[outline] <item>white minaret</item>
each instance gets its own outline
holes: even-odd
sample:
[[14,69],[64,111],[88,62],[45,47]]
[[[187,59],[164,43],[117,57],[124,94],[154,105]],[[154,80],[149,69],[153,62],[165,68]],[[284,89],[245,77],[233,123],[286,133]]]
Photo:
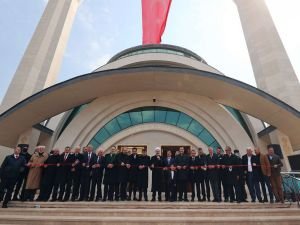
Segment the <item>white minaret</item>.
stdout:
[[300,85],[294,70],[278,33],[272,19],[264,0],[234,0],[237,6],[241,22],[251,61],[254,74],[256,79],[257,87],[282,100],[296,109],[300,110]]
[[[41,90],[55,83],[60,69],[63,56],[68,40],[72,25],[79,5],[81,0],[49,0],[47,5],[29,44],[19,65],[12,80],[0,107],[0,114],[24,99]],[[31,149],[33,149],[39,141],[40,133],[37,129],[31,128],[23,133],[19,138],[18,143],[29,144]],[[5,153],[3,150],[0,155],[1,159]],[[2,147],[8,153],[10,149]]]
[[0,107],[0,114],[20,101],[45,88],[55,83],[58,74],[60,69],[63,56],[74,19],[77,10],[81,0],[49,0],[44,12],[34,33],[21,61],[7,91]]
[[[237,6],[250,58],[254,74],[258,88],[267,92],[288,104],[298,110],[300,110],[300,85],[294,70],[278,33],[266,4],[264,0],[234,0]],[[288,136],[276,129],[276,130],[269,133],[269,143],[265,144],[279,144],[284,154],[285,169],[290,170],[289,164],[287,156],[293,154],[293,150]],[[261,130],[257,130],[258,133]]]

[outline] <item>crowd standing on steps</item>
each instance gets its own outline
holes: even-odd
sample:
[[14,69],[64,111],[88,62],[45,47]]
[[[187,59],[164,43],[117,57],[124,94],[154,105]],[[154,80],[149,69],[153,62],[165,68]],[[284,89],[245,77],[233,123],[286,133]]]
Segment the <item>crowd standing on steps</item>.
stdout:
[[[114,146],[105,152],[103,148],[95,152],[92,145],[82,148],[76,146],[73,150],[70,146],[65,147],[64,152],[60,154],[59,149],[54,149],[48,154],[45,150],[45,146],[37,146],[32,156],[28,152],[28,146],[22,149],[18,146],[14,150],[13,154],[6,156],[1,166],[0,201],[3,201],[2,207],[6,209],[11,198],[15,201],[104,201],[148,201],[148,183],[151,170],[151,201],[192,201],[205,202],[205,201],[238,203],[250,201],[255,202],[284,202],[281,177],[280,172],[283,165],[279,156],[275,155],[273,147],[269,147],[267,155],[262,153],[259,148],[246,148],[246,154],[241,157],[239,150],[232,150],[229,146],[225,147],[225,154],[219,146],[215,151],[210,146],[206,154],[202,148],[190,150],[189,155],[185,153],[184,147],[180,147],[174,156],[169,150],[164,158],[159,147],[155,148],[155,153],[151,158],[144,149],[139,155],[134,147],[130,152],[126,147],[120,151]],[[247,197],[246,185],[251,195]]]

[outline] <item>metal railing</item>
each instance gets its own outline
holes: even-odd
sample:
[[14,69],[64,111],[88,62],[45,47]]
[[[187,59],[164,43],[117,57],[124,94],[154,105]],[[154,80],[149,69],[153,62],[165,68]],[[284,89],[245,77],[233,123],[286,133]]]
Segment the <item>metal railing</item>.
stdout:
[[289,201],[291,205],[293,202],[297,202],[298,207],[300,207],[300,171],[292,171],[290,172],[281,172],[282,179],[283,183],[283,187],[284,195],[285,199]]

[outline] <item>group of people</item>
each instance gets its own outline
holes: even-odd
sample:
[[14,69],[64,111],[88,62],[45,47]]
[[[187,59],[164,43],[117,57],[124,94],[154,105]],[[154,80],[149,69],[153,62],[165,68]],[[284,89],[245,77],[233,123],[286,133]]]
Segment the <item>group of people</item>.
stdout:
[[[268,154],[262,154],[258,148],[254,148],[255,154],[251,148],[247,148],[247,153],[241,157],[238,150],[233,150],[228,145],[224,152],[219,146],[214,154],[213,148],[209,147],[207,155],[200,147],[197,152],[194,148],[187,155],[181,146],[173,157],[172,151],[167,151],[166,157],[162,157],[160,148],[155,148],[155,155],[151,157],[147,155],[147,151],[143,150],[141,154],[137,154],[137,149],[133,147],[130,153],[126,147],[119,151],[113,145],[107,154],[102,148],[96,154],[90,145],[82,149],[78,146],[72,151],[70,147],[66,147],[61,155],[57,148],[49,153],[45,152],[45,146],[37,146],[32,156],[28,152],[28,148],[15,147],[13,154],[6,157],[1,166],[0,201],[4,201],[2,207],[6,208],[13,195],[13,200],[30,201],[108,201],[120,201],[143,200],[148,201],[148,181],[149,171],[152,171],[151,187],[152,197],[151,201],[162,201],[162,192],[166,201],[189,201],[188,192],[191,192],[190,201],[236,202],[238,203],[247,201],[246,183],[248,188],[252,202],[274,202],[274,195],[276,202],[284,202],[280,171],[283,166],[279,156],[275,155],[272,147],[268,148]],[[38,188],[39,190],[38,196],[35,200]]]

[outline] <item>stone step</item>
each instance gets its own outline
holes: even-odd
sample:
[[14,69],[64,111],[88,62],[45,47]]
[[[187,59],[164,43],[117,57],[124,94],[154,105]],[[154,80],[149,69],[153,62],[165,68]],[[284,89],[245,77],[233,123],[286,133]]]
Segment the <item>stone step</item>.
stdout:
[[70,216],[97,217],[114,217],[112,216],[121,217],[188,217],[234,217],[236,216],[241,217],[245,215],[249,217],[264,216],[296,216],[300,214],[300,209],[296,208],[280,208],[260,209],[262,208],[254,209],[217,209],[219,210],[213,209],[142,209],[138,208],[134,209],[125,209],[89,208],[10,208],[6,209],[0,209],[0,214],[21,216],[20,215],[48,216]]
[[73,216],[50,216],[22,215],[4,215],[1,212],[0,219],[0,224],[20,224],[43,225],[51,225],[55,224],[66,225],[70,224],[75,225],[79,224],[92,225],[96,224],[105,225],[111,224],[126,225],[135,225],[139,224],[148,225],[158,224],[169,225],[188,225],[198,224],[213,225],[219,224],[228,225],[250,225],[288,225],[300,225],[300,216],[255,216],[231,217],[142,217],[138,216],[132,217],[103,217]]
[[277,208],[296,207],[296,204],[291,204],[287,203],[283,204],[278,203],[274,204],[264,203],[239,203],[241,204],[233,203],[229,203],[195,202],[173,202],[175,203],[167,202],[133,202],[135,201],[127,202],[23,202],[13,201],[9,203],[9,207],[30,208],[38,207],[41,208],[92,208],[96,209],[100,208],[115,209],[173,209],[229,209],[227,208],[236,209],[252,209]]

